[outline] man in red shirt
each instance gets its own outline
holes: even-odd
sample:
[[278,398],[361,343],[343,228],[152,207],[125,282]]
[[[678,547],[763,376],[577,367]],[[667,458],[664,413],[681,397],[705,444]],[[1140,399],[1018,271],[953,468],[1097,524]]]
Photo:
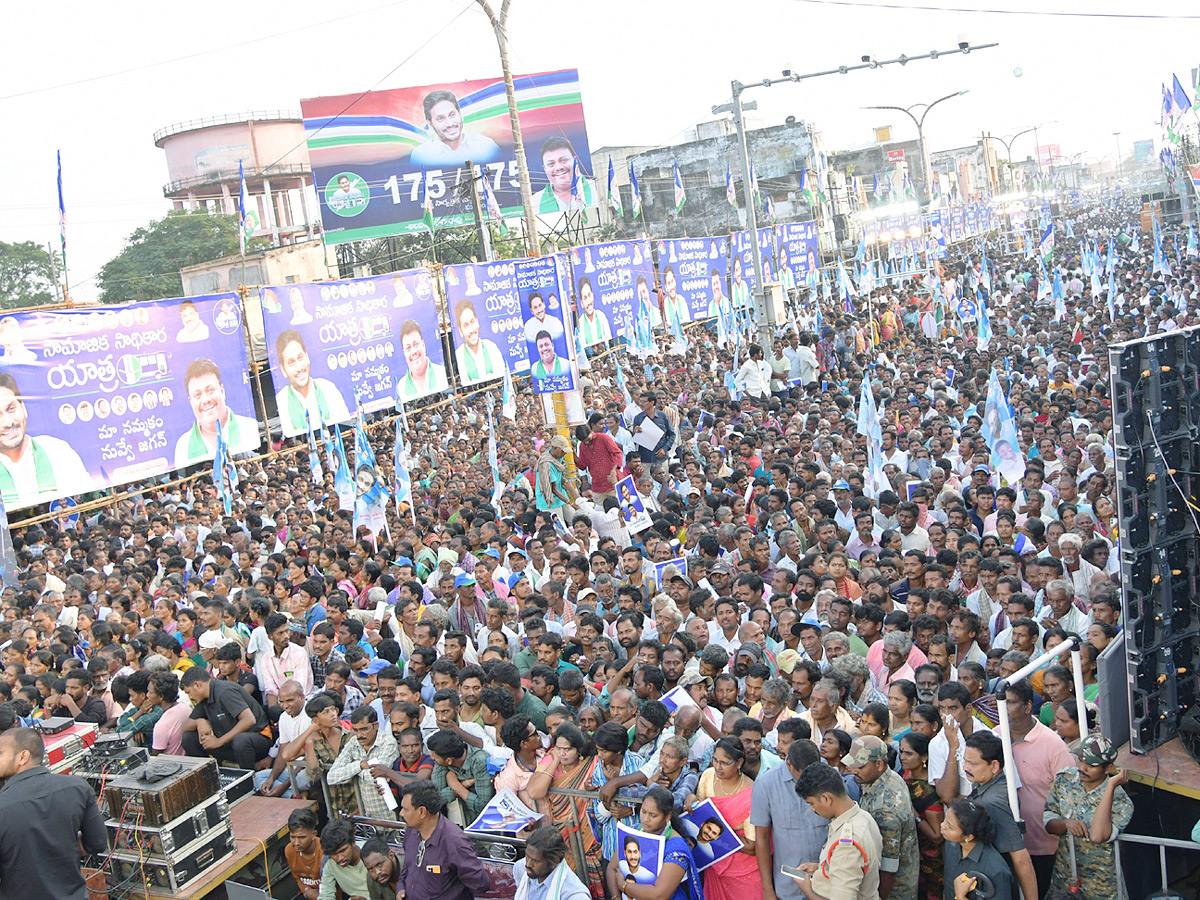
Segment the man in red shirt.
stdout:
[[599,431],[595,431],[587,425],[581,425],[576,428],[575,435],[580,444],[576,456],[577,467],[587,471],[590,479],[593,501],[597,503],[608,497],[615,497],[614,475],[620,472],[624,461],[622,451],[610,435]]

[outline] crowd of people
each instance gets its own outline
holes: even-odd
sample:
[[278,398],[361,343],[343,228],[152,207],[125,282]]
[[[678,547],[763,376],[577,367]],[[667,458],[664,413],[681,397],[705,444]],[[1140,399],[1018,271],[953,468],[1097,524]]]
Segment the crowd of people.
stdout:
[[[494,507],[484,393],[407,409],[413,508],[390,511],[387,535],[354,534],[351,511],[339,510],[331,474],[314,484],[305,457],[289,450],[240,461],[241,485],[229,516],[208,479],[144,487],[99,512],[13,529],[18,583],[1,594],[0,776],[14,781],[37,762],[31,727],[40,717],[65,716],[122,734],[152,753],[209,756],[254,772],[261,795],[318,800],[292,817],[287,858],[304,897],[477,897],[494,887],[464,831],[503,788],[543,816],[514,872],[518,896],[650,900],[968,900],[989,880],[997,893],[1049,898],[1080,883],[1087,898],[1118,897],[1114,839],[1133,813],[1113,746],[1097,730],[1097,657],[1122,628],[1107,344],[1194,323],[1198,266],[1169,235],[1165,250],[1177,274],[1157,273],[1130,206],[1111,200],[1063,212],[1049,270],[1012,234],[951,251],[936,282],[916,276],[819,309],[804,291],[767,348],[747,334],[736,347],[698,324],[642,361],[620,351],[595,355],[582,379],[587,422],[569,438],[541,422],[540,398],[518,391],[516,417],[495,422],[502,490]],[[991,372],[998,372],[1014,413],[1024,474],[1011,484],[995,470],[984,406]],[[740,851],[705,866],[678,818],[710,799],[742,843]],[[618,825],[667,838],[656,883],[637,883],[619,866]],[[1081,252],[1114,246],[1119,296],[1111,307],[1082,276]],[[886,489],[875,482],[857,414],[864,380],[876,400]],[[1026,680],[996,685],[1072,635],[1080,639],[1079,673],[1065,651]],[[986,295],[991,340],[953,314],[955,297]],[[8,875],[13,817],[23,796],[0,790],[0,865]],[[633,533],[615,484],[631,475],[650,525]],[[999,703],[1007,707],[1016,772],[1008,771],[997,727]],[[392,423],[370,428],[389,484]],[[360,846],[347,815],[372,820],[378,835]],[[648,420],[664,435],[652,448],[634,440]],[[1066,295],[1058,302],[1044,287],[1056,269]],[[1016,779],[1020,808],[1010,809],[1007,782]]]

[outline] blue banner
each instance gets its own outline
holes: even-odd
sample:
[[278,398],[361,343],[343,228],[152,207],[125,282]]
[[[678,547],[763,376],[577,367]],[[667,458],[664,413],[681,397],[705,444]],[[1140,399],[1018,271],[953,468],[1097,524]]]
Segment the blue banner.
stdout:
[[[727,281],[728,240],[724,238],[692,238],[675,240],[659,240],[658,245],[658,262],[664,284],[664,302],[669,322],[674,308],[686,304],[687,316],[683,321],[697,321],[716,317],[718,307],[729,308]],[[674,282],[674,299],[671,292],[671,282]],[[668,281],[667,270],[671,271],[672,279]]]
[[519,297],[532,379],[535,393],[563,392],[573,390],[577,387],[572,364],[574,343],[568,336],[574,334],[567,307],[564,285],[565,255],[552,255],[516,261],[516,286]]
[[950,231],[951,241],[955,243],[965,239],[964,226],[964,209],[960,206],[953,206],[950,211],[951,228]]
[[[753,250],[747,230],[732,233],[731,263],[731,293],[735,309],[753,308],[756,280],[753,262]],[[776,279],[775,234],[774,227],[758,228],[758,237],[763,269],[764,279],[768,284]]]
[[939,209],[931,212],[925,216],[924,231],[925,251],[938,259],[944,259],[946,255],[946,236],[943,221],[943,211]]
[[577,247],[571,250],[570,257],[574,289],[577,326],[583,346],[588,347],[604,343],[619,335],[633,341],[635,328],[634,324],[639,287],[648,292],[654,281],[653,265],[649,240],[621,241]]
[[979,233],[977,225],[976,209],[972,206],[968,206],[965,213],[965,225],[967,237],[974,237]]
[[240,299],[233,293],[98,308],[14,313],[0,320],[0,495],[10,511],[92,490],[150,477],[212,459],[215,453],[217,422],[221,422],[232,454],[258,450],[261,440],[250,387]]
[[460,384],[468,386],[502,378],[507,367],[509,374],[528,370],[529,362],[523,327],[524,322],[516,285],[516,261],[448,266],[444,268],[445,289],[455,346],[455,354]]
[[357,398],[367,412],[394,407],[398,388],[406,390],[405,401],[448,389],[449,384],[438,334],[434,282],[428,269],[417,269],[369,278],[311,284],[280,285],[260,289],[266,342],[283,436],[290,437],[307,433],[306,409],[314,428],[352,421]]
[[788,223],[779,226],[779,276],[781,282],[790,295],[796,288],[808,285],[818,270],[817,222],[805,222],[803,223]]

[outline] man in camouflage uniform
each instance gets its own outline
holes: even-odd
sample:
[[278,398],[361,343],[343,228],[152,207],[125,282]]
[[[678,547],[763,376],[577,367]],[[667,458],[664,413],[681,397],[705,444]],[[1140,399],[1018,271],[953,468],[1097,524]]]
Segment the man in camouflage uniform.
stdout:
[[1108,739],[1096,733],[1073,750],[1079,764],[1055,775],[1045,807],[1043,819],[1048,833],[1061,836],[1051,880],[1051,890],[1064,890],[1074,886],[1069,844],[1073,839],[1075,847],[1075,868],[1081,881],[1083,897],[1112,899],[1125,897],[1124,884],[1118,884],[1114,855],[1117,835],[1129,825],[1134,806],[1121,785],[1128,782],[1128,775],[1123,769],[1110,774],[1118,753]]
[[915,815],[908,788],[902,778],[887,766],[887,747],[879,737],[862,736],[855,739],[848,754],[842,758],[842,762],[862,786],[861,807],[878,825],[882,842],[879,894],[882,900],[916,900],[918,883],[919,863]]
[[830,821],[827,840],[816,863],[806,863],[799,866],[805,877],[793,878],[808,900],[880,900],[880,867],[882,855],[882,841],[879,828],[872,817],[847,796],[844,782],[837,770],[819,761],[804,769],[796,783],[796,792],[814,812]]

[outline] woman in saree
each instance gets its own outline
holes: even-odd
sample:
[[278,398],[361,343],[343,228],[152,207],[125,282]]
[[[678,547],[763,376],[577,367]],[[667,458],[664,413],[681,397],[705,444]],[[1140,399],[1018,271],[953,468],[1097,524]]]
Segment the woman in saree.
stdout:
[[655,785],[650,788],[643,801],[639,815],[639,829],[649,834],[666,837],[662,866],[653,884],[641,884],[620,872],[618,859],[611,860],[606,871],[609,896],[617,897],[623,894],[631,900],[706,900],[689,843],[685,838],[683,823],[673,811],[673,800],[670,790],[660,785]]
[[707,867],[704,879],[704,890],[707,900],[762,900],[764,892],[755,854],[755,830],[749,821],[753,783],[742,771],[745,755],[741,741],[735,737],[724,737],[715,743],[711,767],[702,774],[696,793],[684,805],[688,812],[699,801],[711,800],[744,844],[741,850]]
[[577,726],[567,723],[557,728],[551,750],[540,759],[526,787],[526,792],[533,801],[544,801],[556,826],[563,835],[570,849],[567,858],[569,864],[594,897],[603,897],[604,885],[601,846],[593,830],[587,799],[548,792],[561,789],[591,791],[593,774],[598,765],[595,747]]

